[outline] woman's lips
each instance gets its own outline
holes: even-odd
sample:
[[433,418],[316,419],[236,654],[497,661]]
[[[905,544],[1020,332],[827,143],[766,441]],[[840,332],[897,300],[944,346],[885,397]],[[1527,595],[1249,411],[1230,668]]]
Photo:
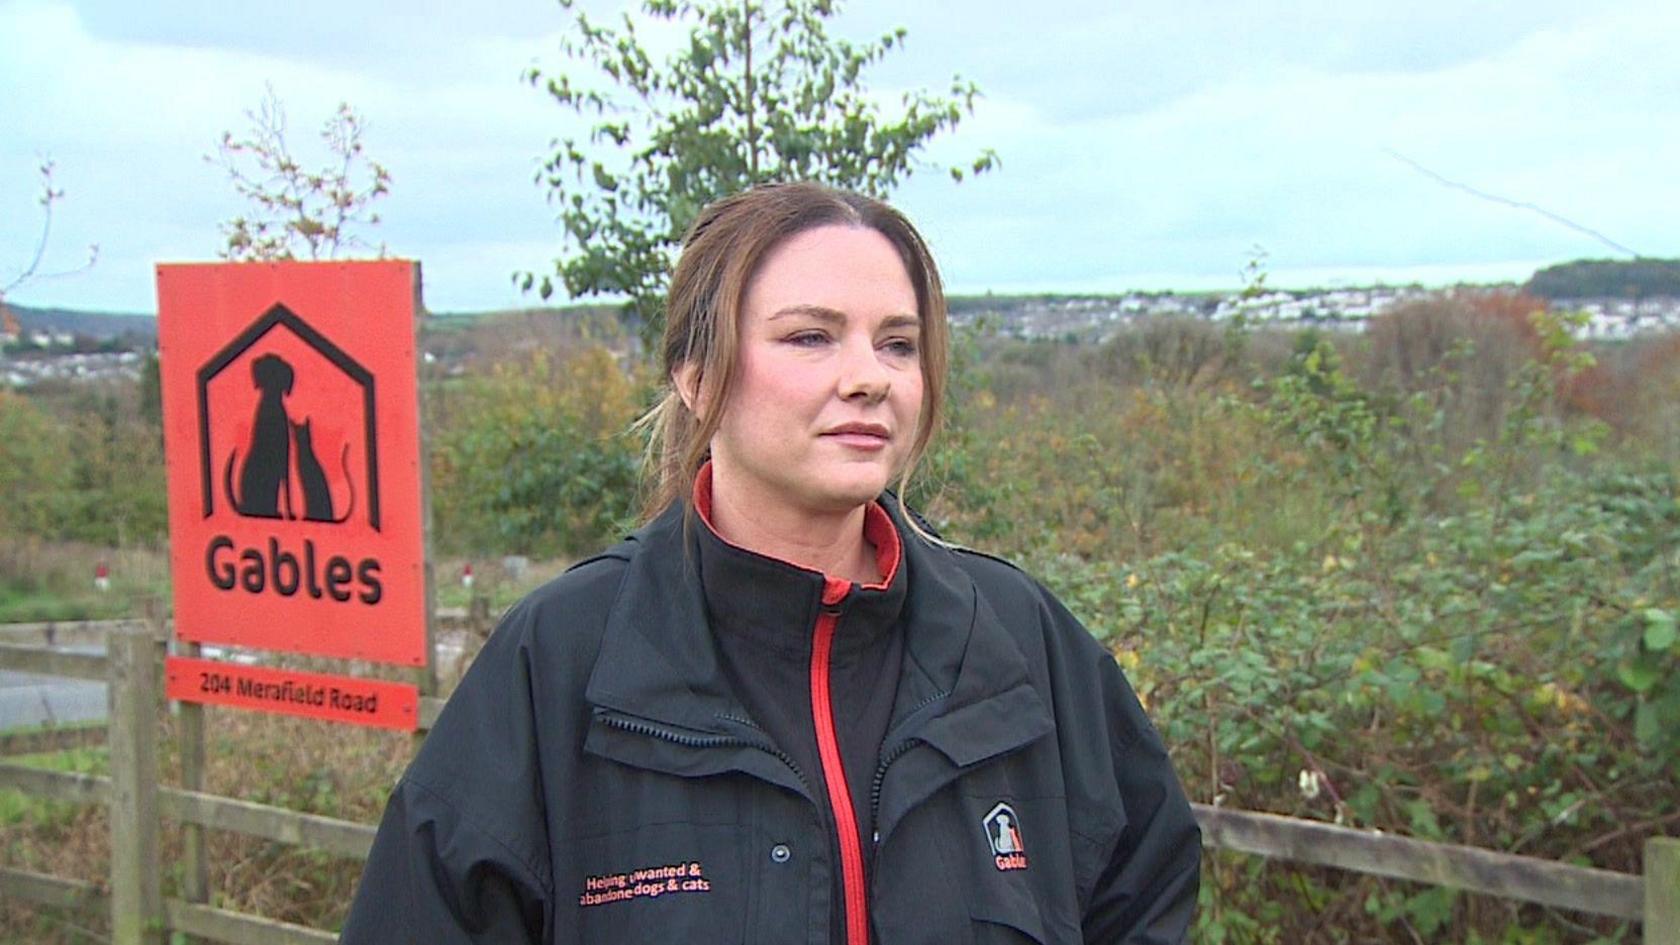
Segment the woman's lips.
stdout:
[[873,451],[884,449],[891,437],[889,430],[882,424],[843,424],[825,432],[823,436],[850,448]]

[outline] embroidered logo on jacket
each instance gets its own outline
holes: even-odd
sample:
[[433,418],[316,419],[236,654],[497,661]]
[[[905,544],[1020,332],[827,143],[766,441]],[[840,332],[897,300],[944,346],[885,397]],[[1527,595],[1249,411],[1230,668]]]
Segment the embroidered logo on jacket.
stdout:
[[710,892],[711,887],[700,862],[693,862],[643,868],[624,873],[620,873],[586,876],[584,892],[579,896],[579,905],[586,907],[641,898],[652,898],[667,894]]
[[996,868],[1001,871],[1027,869],[1028,861],[1017,814],[1011,805],[1000,802],[983,818],[982,824],[992,851]]

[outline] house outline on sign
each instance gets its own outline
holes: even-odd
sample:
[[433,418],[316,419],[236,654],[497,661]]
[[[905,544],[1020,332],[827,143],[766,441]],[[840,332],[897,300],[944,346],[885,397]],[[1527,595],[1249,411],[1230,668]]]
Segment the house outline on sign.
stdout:
[[272,330],[283,327],[334,365],[362,389],[363,403],[368,513],[369,522],[376,532],[381,530],[375,403],[375,377],[365,367],[282,304],[277,303],[199,368],[196,378],[203,517],[208,518],[213,514],[215,500],[210,417],[209,384],[224,370],[248,351]]

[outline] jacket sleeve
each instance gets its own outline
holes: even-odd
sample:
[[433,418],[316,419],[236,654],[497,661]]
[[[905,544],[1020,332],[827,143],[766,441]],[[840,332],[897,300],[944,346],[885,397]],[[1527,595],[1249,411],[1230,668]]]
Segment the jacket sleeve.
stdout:
[[495,839],[465,822],[447,801],[415,781],[404,780],[390,798],[341,937],[340,945],[392,945],[422,942],[446,945],[538,943],[543,940],[548,899],[543,883],[519,857]]
[[1114,778],[1126,816],[1087,903],[1082,922],[1085,942],[1166,945],[1186,941],[1198,897],[1201,854],[1200,830],[1162,742],[1112,656],[1100,670],[1105,699],[1110,712]]
[[553,909],[536,727],[533,717],[532,669],[527,646],[532,614],[523,604],[510,611],[466,674],[389,800],[339,941],[345,945],[470,945],[545,942]]
[[1050,645],[1051,686],[1075,832],[1073,839],[1084,941],[1097,945],[1164,945],[1186,941],[1197,898],[1201,854],[1200,831],[1162,741],[1114,658],[1049,591],[1040,588],[1047,619],[1055,626]]

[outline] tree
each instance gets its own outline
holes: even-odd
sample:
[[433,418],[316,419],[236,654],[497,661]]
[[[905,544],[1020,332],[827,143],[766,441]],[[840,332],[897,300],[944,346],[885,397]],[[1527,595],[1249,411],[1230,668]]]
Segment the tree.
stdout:
[[251,125],[241,138],[224,131],[217,152],[204,158],[225,171],[237,192],[251,203],[251,214],[238,216],[221,225],[226,242],[219,255],[230,260],[318,259],[335,257],[340,249],[367,249],[384,255],[384,245],[373,246],[357,231],[381,222],[371,205],[389,192],[390,174],[384,166],[367,157],[362,140],[366,127],[363,117],[343,102],[318,132],[329,156],[319,170],[310,170],[290,152],[284,108],[271,86],[258,109],[244,112]]
[[[602,87],[577,86],[567,72],[531,67],[525,77],[589,124],[586,140],[559,139],[536,178],[557,208],[569,252],[555,260],[553,274],[517,273],[515,283],[548,299],[559,282],[572,297],[606,294],[625,297],[627,312],[642,324],[644,341],[658,337],[667,278],[682,236],[703,205],[754,183],[810,179],[882,197],[915,169],[926,143],[973,112],[977,86],[955,75],[946,95],[908,91],[890,115],[868,93],[861,74],[906,40],[902,27],[861,45],[828,36],[827,27],[840,5],[832,0],[643,0],[640,18],[626,13],[617,27],[598,25],[581,12],[560,47],[567,60],[595,74]],[[687,26],[686,36],[662,63],[654,63],[637,29],[657,22]],[[998,157],[989,149],[949,172],[955,180],[996,167]],[[575,0],[558,0],[571,11]]]
[[54,534],[60,523],[60,508],[65,490],[61,484],[73,460],[64,426],[34,402],[20,394],[0,389],[0,534],[11,536],[41,536]]
[[436,533],[451,547],[461,552],[580,553],[612,541],[634,518],[639,445],[624,432],[642,408],[646,393],[638,371],[625,372],[606,348],[596,345],[562,348],[545,345],[499,358],[490,371],[435,391],[430,461]]

